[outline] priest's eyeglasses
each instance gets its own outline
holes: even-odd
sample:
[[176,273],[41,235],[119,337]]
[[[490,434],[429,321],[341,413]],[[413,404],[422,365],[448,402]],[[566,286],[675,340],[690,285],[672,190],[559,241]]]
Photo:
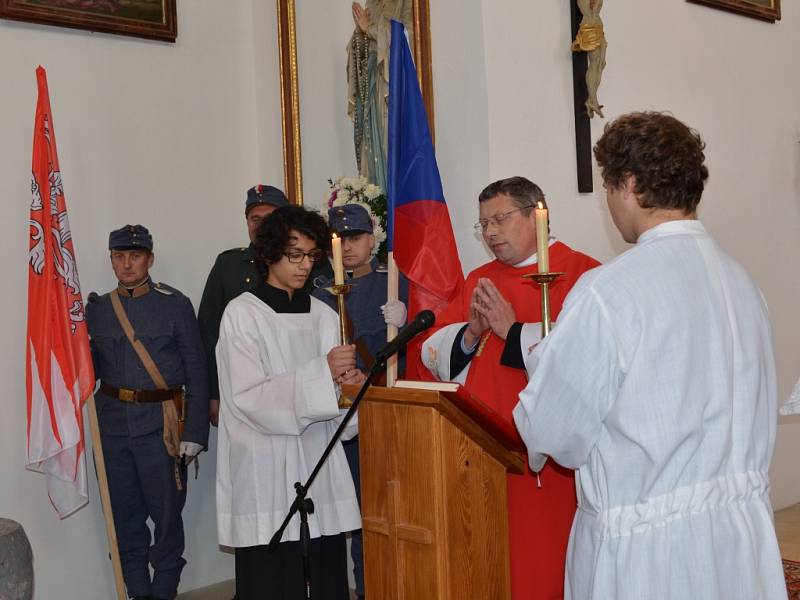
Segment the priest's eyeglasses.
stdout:
[[485,232],[489,225],[492,224],[501,227],[510,217],[513,213],[528,209],[533,208],[533,205],[525,205],[527,206],[520,207],[504,212],[496,214],[486,219],[481,219],[476,223],[474,225],[474,229],[477,233],[481,233]]
[[319,249],[315,249],[309,252],[305,252],[295,249],[285,250],[284,255],[286,256],[290,263],[299,263],[303,262],[304,258],[308,257],[312,263],[317,263],[323,258],[323,252]]

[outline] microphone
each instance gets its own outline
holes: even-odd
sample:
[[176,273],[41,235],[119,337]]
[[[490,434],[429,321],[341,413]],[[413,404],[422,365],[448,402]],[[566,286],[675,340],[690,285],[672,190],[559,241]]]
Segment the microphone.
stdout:
[[376,353],[375,360],[377,364],[385,363],[390,357],[396,353],[415,336],[433,325],[435,321],[435,316],[433,312],[429,310],[423,310],[417,314],[415,318],[398,332],[397,336],[386,344],[383,348]]

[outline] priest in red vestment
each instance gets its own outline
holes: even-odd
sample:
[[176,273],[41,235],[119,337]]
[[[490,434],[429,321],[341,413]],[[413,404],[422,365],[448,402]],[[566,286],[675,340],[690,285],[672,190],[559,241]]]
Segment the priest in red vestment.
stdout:
[[[538,272],[534,205],[545,200],[542,191],[536,184],[522,177],[512,177],[490,184],[479,196],[479,220],[476,227],[496,258],[470,273],[462,290],[437,318],[438,329],[422,344],[422,361],[437,379],[457,381],[474,395],[513,423],[512,412],[527,381],[524,362],[531,349],[541,338],[540,287],[522,275]],[[508,476],[509,532],[512,596],[514,600],[548,600],[562,598],[567,542],[576,507],[576,499],[573,472],[548,461],[541,472]],[[597,261],[550,237],[549,242],[550,271],[566,273],[551,285],[551,317],[555,320],[567,293],[582,274],[599,265]]]

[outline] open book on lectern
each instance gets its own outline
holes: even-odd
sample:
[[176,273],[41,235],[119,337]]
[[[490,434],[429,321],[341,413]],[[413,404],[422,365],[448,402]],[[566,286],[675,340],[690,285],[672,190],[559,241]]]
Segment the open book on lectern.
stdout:
[[434,391],[440,392],[459,409],[475,421],[507,448],[511,450],[525,451],[525,446],[512,420],[505,418],[493,408],[455,382],[403,380],[396,380],[394,388]]

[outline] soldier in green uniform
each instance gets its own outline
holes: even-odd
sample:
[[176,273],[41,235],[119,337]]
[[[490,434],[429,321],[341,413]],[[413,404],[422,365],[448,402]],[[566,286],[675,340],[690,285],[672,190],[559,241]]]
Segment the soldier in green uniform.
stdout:
[[[256,265],[252,243],[263,218],[279,207],[286,206],[290,204],[284,193],[276,187],[265,185],[257,185],[247,190],[245,208],[245,217],[250,242],[249,246],[230,249],[219,254],[207,279],[198,312],[198,319],[208,367],[210,396],[209,417],[212,425],[218,425],[219,403],[219,391],[215,350],[219,335],[219,327],[223,312],[229,301],[246,291],[251,291],[256,288],[263,276]],[[322,260],[309,277],[309,288],[318,272],[331,272],[329,263]]]

